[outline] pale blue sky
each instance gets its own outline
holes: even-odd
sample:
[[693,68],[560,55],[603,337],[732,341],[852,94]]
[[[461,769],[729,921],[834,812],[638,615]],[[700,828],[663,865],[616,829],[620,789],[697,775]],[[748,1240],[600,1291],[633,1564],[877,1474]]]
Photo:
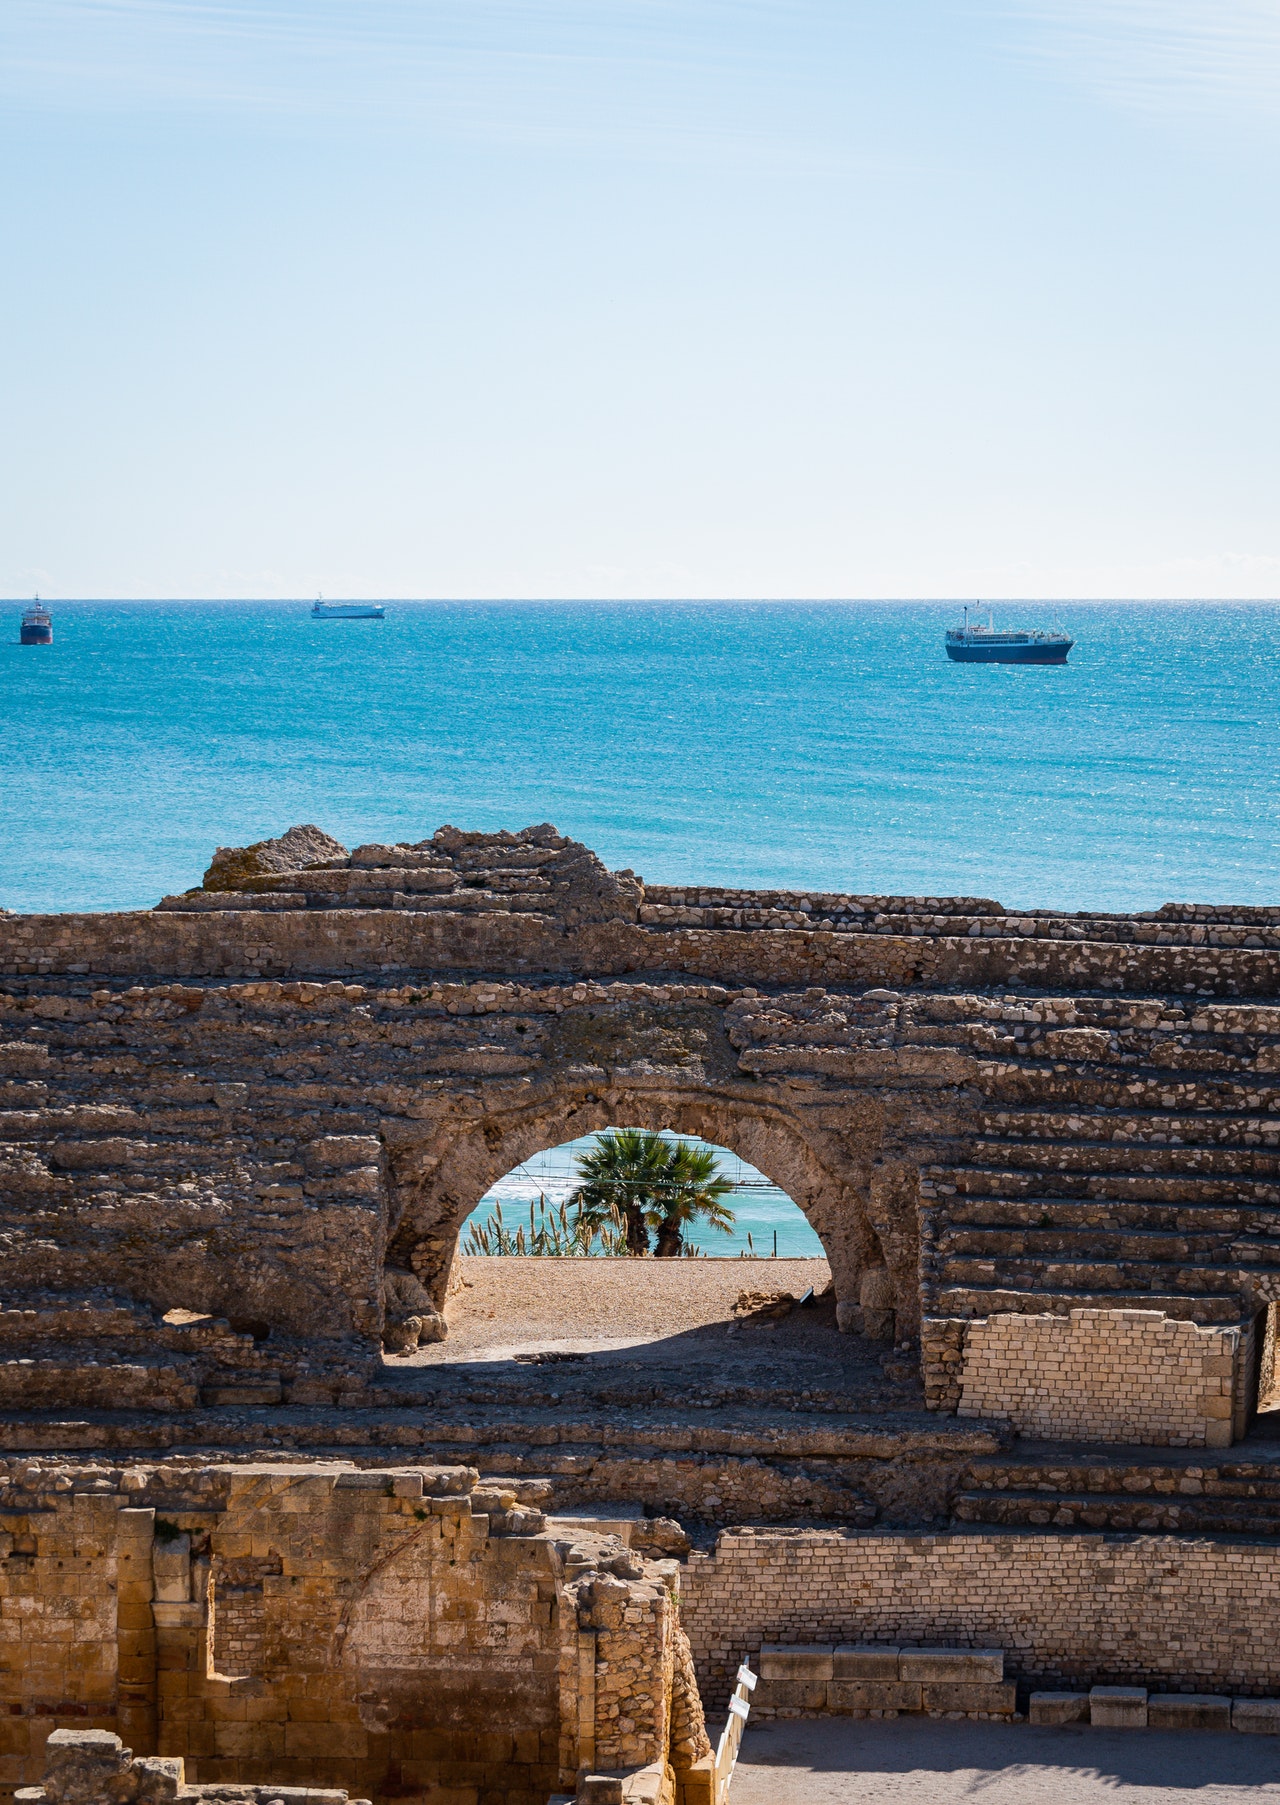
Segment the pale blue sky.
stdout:
[[97,596],[937,596],[1280,595],[1277,164],[1280,153],[1280,0],[399,0],[4,0],[0,8],[0,420],[0,593]]

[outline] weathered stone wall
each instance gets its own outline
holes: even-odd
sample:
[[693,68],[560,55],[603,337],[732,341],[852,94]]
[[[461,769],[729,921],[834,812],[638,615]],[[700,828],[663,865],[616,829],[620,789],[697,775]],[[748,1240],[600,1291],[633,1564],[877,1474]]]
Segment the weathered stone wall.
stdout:
[[1206,1328],[1150,1311],[1073,1310],[1068,1317],[1004,1313],[970,1324],[964,1346],[963,1389],[958,1415],[996,1419],[1035,1439],[1220,1448],[1232,1442],[1233,1386],[1240,1341],[1239,1330]]
[[1280,1551],[1274,1543],[1144,1536],[959,1533],[919,1537],[828,1531],[722,1531],[714,1555],[692,1555],[685,1577],[681,1615],[694,1651],[704,1698],[728,1697],[737,1664],[766,1642],[823,1643],[873,1642],[1003,1648],[1007,1675],[1047,1683],[1148,1683],[1160,1691],[1170,1682],[1203,1681],[1200,1690],[1260,1695],[1280,1691],[1280,1656],[1270,1622],[1280,1603]]
[[134,1469],[111,1477],[48,1465],[12,1471],[0,1508],[0,1792],[41,1777],[46,1737],[58,1726],[119,1732],[136,1754],[181,1758],[193,1782],[304,1786],[318,1780],[372,1799],[441,1796],[465,1805],[493,1795],[509,1805],[540,1805],[583,1766],[686,1765],[702,1751],[698,1716],[684,1700],[679,1748],[670,1746],[677,1651],[679,1574],[674,1561],[645,1562],[609,1536],[547,1534],[541,1515],[474,1486],[475,1473],[459,1468],[348,1469],[261,1465]]
[[544,825],[513,836],[442,831],[415,846],[343,848],[311,828],[257,848],[220,850],[202,888],[131,916],[0,917],[0,1216],[8,1310],[0,1311],[0,1406],[103,1408],[109,1400],[177,1412],[204,1401],[352,1402],[375,1370],[388,1285],[444,1309],[459,1226],[493,1182],[538,1149],[617,1122],[703,1135],[739,1151],[797,1200],[824,1243],[844,1325],[899,1340],[924,1326],[926,1395],[934,1407],[954,1410],[960,1395],[955,1323],[1015,1312],[1144,1307],[1203,1324],[1240,1328],[1280,1292],[1280,1007],[1255,1000],[1280,994],[1280,911],[1171,906],[1144,916],[1005,911],[992,900],[650,889]]

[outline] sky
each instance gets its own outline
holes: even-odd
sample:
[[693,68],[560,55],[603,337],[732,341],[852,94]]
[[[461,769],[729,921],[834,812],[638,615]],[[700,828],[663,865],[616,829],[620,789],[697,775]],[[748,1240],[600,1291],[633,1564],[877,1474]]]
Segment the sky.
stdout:
[[1277,162],[1280,158],[1280,0],[296,0],[2,0],[0,16],[0,594],[60,597],[789,597],[1273,597],[1280,594]]

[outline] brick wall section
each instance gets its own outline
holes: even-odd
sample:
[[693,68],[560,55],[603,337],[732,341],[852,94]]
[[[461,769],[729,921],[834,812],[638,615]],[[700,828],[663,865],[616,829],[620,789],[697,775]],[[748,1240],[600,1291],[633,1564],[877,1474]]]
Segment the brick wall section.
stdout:
[[119,1498],[71,1493],[58,1502],[25,1512],[0,1514],[0,1793],[42,1775],[46,1737],[57,1727],[116,1729],[117,1698],[117,1591],[119,1567],[115,1525]]
[[1227,1447],[1232,1441],[1233,1381],[1241,1330],[1205,1327],[1155,1311],[1074,1309],[1067,1315],[1005,1313],[970,1323],[965,1340],[960,1416],[994,1418],[1038,1439],[1194,1447]]
[[1007,1675],[1047,1684],[1139,1683],[1161,1691],[1191,1680],[1197,1690],[1259,1695],[1280,1692],[1280,1650],[1272,1629],[1280,1601],[1280,1551],[1273,1544],[1135,1536],[971,1533],[916,1537],[816,1531],[736,1531],[721,1534],[714,1554],[691,1557],[682,1589],[682,1620],[692,1645],[704,1698],[714,1711],[728,1698],[737,1664],[766,1642],[824,1643],[866,1642],[1003,1648]]

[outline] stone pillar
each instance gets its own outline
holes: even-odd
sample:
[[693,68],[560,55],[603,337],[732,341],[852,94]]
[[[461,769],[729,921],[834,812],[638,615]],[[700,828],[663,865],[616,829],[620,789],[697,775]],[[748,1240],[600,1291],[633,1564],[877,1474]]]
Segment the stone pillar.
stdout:
[[[203,1692],[208,1666],[207,1597],[191,1598],[190,1539],[185,1535],[167,1543],[156,1542],[153,1547],[154,1601],[152,1606],[156,1643],[157,1742],[159,1754],[197,1763],[214,1755],[212,1726],[206,1722]],[[199,1776],[195,1766],[190,1777]]]
[[120,1735],[138,1756],[157,1754],[156,1636],[153,1612],[154,1586],[153,1568],[154,1508],[124,1508],[118,1513],[117,1552],[117,1630],[118,1694],[117,1719]]

